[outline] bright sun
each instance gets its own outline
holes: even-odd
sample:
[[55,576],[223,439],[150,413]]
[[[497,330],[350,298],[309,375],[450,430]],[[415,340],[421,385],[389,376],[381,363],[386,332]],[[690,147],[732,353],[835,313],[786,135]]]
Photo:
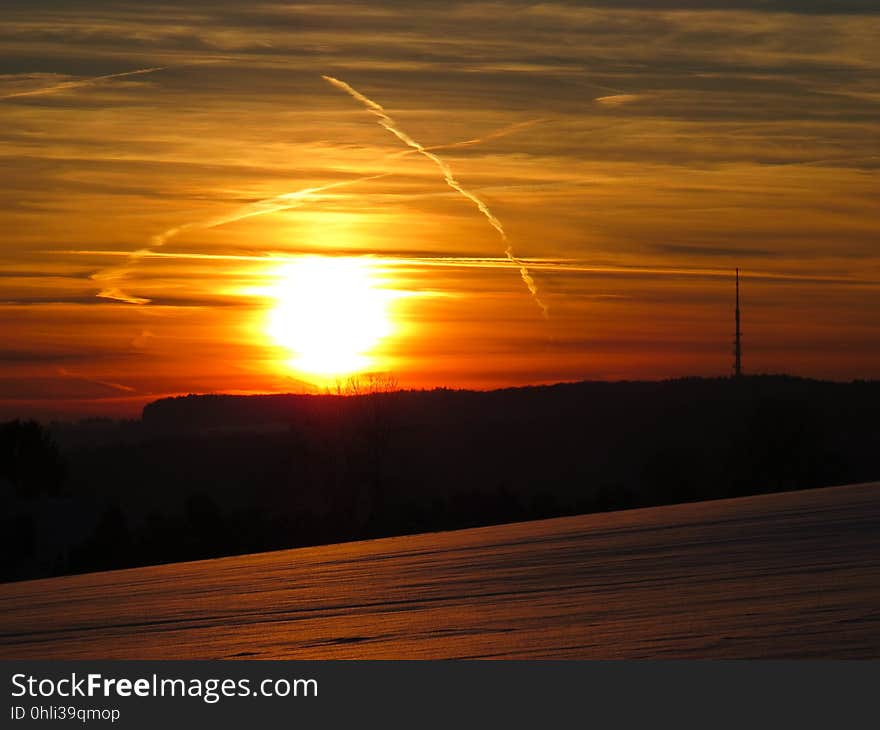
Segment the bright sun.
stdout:
[[393,328],[389,309],[393,291],[382,288],[372,262],[363,258],[316,256],[305,256],[279,269],[277,285],[270,291],[277,303],[270,313],[267,332],[277,343],[291,352],[290,366],[297,371],[326,378],[351,374],[374,367],[373,351],[382,340],[392,333]]

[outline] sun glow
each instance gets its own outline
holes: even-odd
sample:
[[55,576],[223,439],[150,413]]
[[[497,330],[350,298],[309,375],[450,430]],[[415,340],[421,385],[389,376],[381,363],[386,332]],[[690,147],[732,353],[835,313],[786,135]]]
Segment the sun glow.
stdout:
[[279,269],[277,283],[270,292],[276,303],[268,318],[267,332],[276,343],[290,351],[292,357],[288,364],[294,371],[322,378],[343,376],[375,368],[377,346],[394,331],[390,308],[395,292],[383,287],[373,262],[366,258],[315,256],[305,256]]

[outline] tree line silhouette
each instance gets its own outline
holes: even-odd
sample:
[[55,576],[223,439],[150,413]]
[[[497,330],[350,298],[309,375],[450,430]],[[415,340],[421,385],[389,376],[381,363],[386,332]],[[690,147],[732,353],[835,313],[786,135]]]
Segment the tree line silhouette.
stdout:
[[93,421],[45,426],[18,420],[0,425],[0,496],[4,556],[0,578],[7,581],[377,537],[880,479],[880,381],[834,383],[779,376],[755,376],[736,379],[684,379],[661,382],[588,382],[481,392],[448,390],[404,391],[367,387],[353,395],[191,396],[161,400],[146,406],[141,421]]

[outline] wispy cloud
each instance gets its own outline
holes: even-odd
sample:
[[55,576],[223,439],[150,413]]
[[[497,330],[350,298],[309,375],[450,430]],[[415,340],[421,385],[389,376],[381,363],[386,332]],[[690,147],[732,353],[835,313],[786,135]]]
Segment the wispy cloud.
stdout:
[[[664,277],[690,277],[712,279],[732,277],[732,269],[709,266],[698,267],[619,265],[597,263],[588,259],[566,258],[532,258],[522,260],[531,269],[548,273]],[[513,265],[507,257],[434,255],[430,256],[409,255],[399,252],[375,252],[368,255],[380,268],[408,267],[478,269],[510,269]],[[266,264],[275,265],[294,262],[301,256],[313,256],[314,252],[303,250],[283,253],[249,254],[148,251],[143,254],[144,258],[175,261],[195,261]],[[880,287],[880,278],[850,275],[846,276],[752,267],[741,275],[751,280],[796,282],[847,285],[863,287]],[[129,257],[131,252],[119,250],[68,250],[47,250],[46,254],[72,256],[103,257]],[[720,253],[726,256],[736,255],[736,250],[723,249]],[[275,268],[269,268],[266,275],[272,277],[276,276]],[[751,257],[765,254],[749,253]]]

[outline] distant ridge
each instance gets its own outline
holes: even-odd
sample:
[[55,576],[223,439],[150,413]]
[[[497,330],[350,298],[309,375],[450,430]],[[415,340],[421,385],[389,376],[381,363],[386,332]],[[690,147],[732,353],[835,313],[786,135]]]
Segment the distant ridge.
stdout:
[[465,409],[475,406],[496,407],[503,404],[515,408],[532,408],[544,401],[548,406],[560,401],[567,402],[612,397],[632,398],[640,396],[658,400],[709,393],[719,396],[751,397],[769,395],[811,398],[850,393],[856,390],[874,393],[880,392],[880,381],[835,382],[780,374],[743,376],[737,379],[726,377],[709,378],[693,376],[657,381],[583,381],[513,387],[484,391],[443,388],[427,390],[405,390],[341,397],[334,394],[302,394],[286,393],[247,395],[215,394],[193,394],[159,399],[145,405],[141,419],[148,429],[168,429],[172,431],[295,424],[305,420],[343,417],[366,399],[383,403],[385,408],[398,408],[411,412],[422,408]]

